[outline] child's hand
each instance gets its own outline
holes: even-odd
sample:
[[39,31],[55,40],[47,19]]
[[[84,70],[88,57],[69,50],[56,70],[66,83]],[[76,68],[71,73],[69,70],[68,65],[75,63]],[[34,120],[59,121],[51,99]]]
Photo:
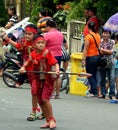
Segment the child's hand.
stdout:
[[55,71],[57,76],[59,76],[60,72],[61,71],[57,70]]
[[8,44],[10,39],[11,38],[8,38],[7,34],[4,34],[2,38],[3,38],[4,45]]
[[25,67],[21,67],[19,70],[19,73],[26,73],[26,71]]

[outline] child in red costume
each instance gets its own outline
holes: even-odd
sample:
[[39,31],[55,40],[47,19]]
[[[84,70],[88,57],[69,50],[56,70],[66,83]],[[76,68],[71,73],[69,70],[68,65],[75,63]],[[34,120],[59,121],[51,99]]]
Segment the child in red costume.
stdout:
[[52,67],[53,69],[58,76],[59,72],[59,66],[57,62],[57,61],[49,50],[45,47],[46,45],[46,43],[44,39],[41,35],[39,35],[35,38],[34,43],[33,47],[37,50],[35,50],[31,53],[29,58],[24,64],[20,70],[20,73],[24,73],[27,69],[27,67],[31,65],[34,66],[33,69],[34,72],[32,73],[34,74],[37,81],[37,91],[38,101],[46,118],[46,124],[42,125],[41,128],[55,128],[56,126],[56,122],[53,116],[52,107],[50,100],[51,95],[53,91],[53,89],[55,77],[53,77],[53,75],[46,73],[34,73],[37,72],[47,72],[52,71]]
[[[25,34],[23,39],[21,39],[21,41],[19,43],[15,42],[14,41],[10,39],[6,36],[4,38],[7,42],[14,46],[19,50],[17,51],[20,51],[22,55],[23,63],[28,59],[29,55],[34,49],[32,48],[33,40],[34,35],[36,35],[38,31],[37,32],[37,27],[35,25],[31,24],[30,24],[26,26],[25,29]],[[27,120],[30,121],[34,121],[36,118],[37,102],[38,102],[37,99],[37,89],[35,88],[36,86],[36,82],[32,79],[34,79],[34,76],[31,74],[29,73],[27,74],[29,82],[31,86],[32,102],[32,111],[30,115],[28,116]],[[29,70],[29,71],[33,69],[32,68],[31,66],[26,69]],[[22,75],[21,77],[20,82],[21,85],[21,82],[23,79]]]

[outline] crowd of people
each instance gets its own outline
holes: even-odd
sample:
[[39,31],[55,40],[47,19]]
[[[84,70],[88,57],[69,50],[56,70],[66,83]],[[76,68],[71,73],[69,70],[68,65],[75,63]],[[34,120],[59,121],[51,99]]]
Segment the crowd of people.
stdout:
[[[96,15],[97,13],[97,8],[93,7],[85,10],[84,14],[87,19],[87,22],[83,32],[84,36],[83,55],[82,63],[85,65],[87,74],[88,73],[91,73],[92,75],[92,76],[88,78],[89,84],[90,84],[89,97],[95,97],[97,96],[99,98],[111,99],[113,101],[117,101],[118,97],[118,93],[117,88],[118,88],[118,84],[117,77],[118,79],[117,68],[117,64],[118,58],[116,54],[113,54],[116,52],[117,44],[117,34],[114,34],[114,36],[116,37],[112,38],[113,33],[109,30],[104,28],[104,26],[101,27],[101,32],[97,31],[99,30],[99,20]],[[98,66],[100,65],[101,57],[104,57],[108,59],[108,65],[105,67],[106,68]],[[88,14],[87,12],[88,9]]]

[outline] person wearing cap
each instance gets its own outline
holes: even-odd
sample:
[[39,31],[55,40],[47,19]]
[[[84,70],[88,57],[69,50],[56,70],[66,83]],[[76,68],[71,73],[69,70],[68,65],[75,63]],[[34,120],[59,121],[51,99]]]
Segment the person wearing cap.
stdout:
[[46,47],[46,42],[43,36],[39,35],[38,35],[34,37],[34,42],[33,46],[35,49],[34,51],[30,53],[30,55],[28,59],[23,65],[20,70],[21,73],[23,73],[27,71],[27,67],[30,66],[34,66],[33,69],[33,71],[39,72],[39,73],[34,73],[35,77],[36,80],[38,101],[46,118],[46,124],[43,125],[39,128],[49,128],[51,129],[56,127],[56,121],[53,115],[51,102],[50,101],[51,95],[53,91],[54,82],[55,78],[54,79],[53,75],[46,73],[40,73],[41,70],[41,72],[48,72],[52,71],[52,66],[53,68],[53,69],[58,76],[59,72],[59,66],[56,59],[55,58],[51,52]]
[[[38,31],[36,26],[33,24],[28,24],[25,28],[24,38],[23,38],[18,42],[19,43],[15,42],[6,36],[4,36],[4,40],[12,45],[20,52],[21,52],[23,63],[25,63],[29,57],[30,53],[35,49],[32,46],[33,42],[33,38],[35,34],[36,35]],[[37,98],[37,90],[36,81],[33,80],[35,79],[33,74],[32,76],[32,73],[27,73],[28,80],[30,84],[31,88],[32,102],[32,111],[28,117],[27,118],[28,121],[34,121],[36,118],[37,120],[36,111],[39,111],[37,103],[38,103]],[[17,82],[16,87],[19,88],[21,84],[22,84],[24,79],[23,76],[23,74],[20,79],[19,84]],[[28,71],[32,70],[32,66],[30,66],[28,67],[27,68]],[[25,74],[24,76],[26,76]]]

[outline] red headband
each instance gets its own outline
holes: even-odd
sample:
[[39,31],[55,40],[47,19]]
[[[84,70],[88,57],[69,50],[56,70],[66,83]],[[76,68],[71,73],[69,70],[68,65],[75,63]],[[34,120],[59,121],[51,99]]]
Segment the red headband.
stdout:
[[38,42],[39,41],[45,41],[44,37],[39,37],[34,40],[34,44]]
[[35,34],[37,33],[37,30],[31,27],[27,27],[26,26],[25,31],[31,32]]

